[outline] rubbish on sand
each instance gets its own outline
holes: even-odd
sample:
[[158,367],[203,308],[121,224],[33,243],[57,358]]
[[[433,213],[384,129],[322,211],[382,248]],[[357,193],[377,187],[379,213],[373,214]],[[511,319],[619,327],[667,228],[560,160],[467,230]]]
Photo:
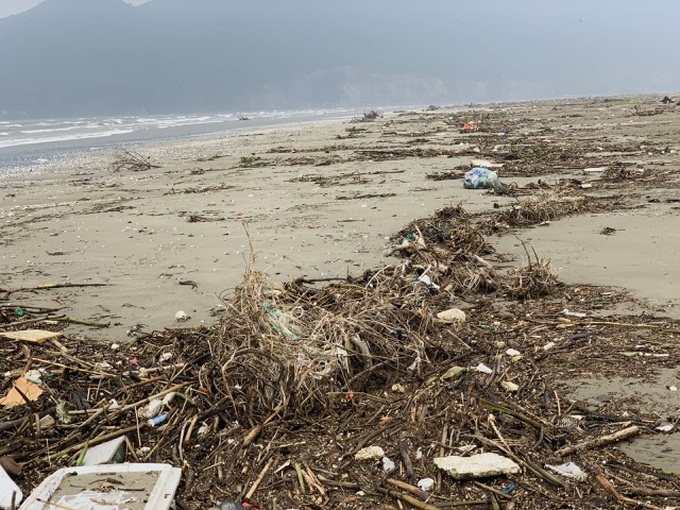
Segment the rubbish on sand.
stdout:
[[457,322],[465,322],[466,318],[466,315],[464,311],[458,308],[452,308],[438,313],[437,318],[443,321],[448,322],[456,323]]
[[15,382],[13,387],[9,391],[6,396],[0,399],[0,405],[4,406],[5,408],[10,409],[17,406],[26,404],[27,401],[32,402],[38,399],[43,394],[43,389],[36,384],[23,377],[19,377]]
[[547,463],[545,467],[563,476],[581,481],[587,480],[588,476],[586,473],[581,470],[579,466],[572,462],[568,462],[563,464],[557,465],[548,465]]
[[0,337],[12,340],[16,340],[40,344],[49,339],[62,336],[62,334],[58,332],[34,329],[27,330],[0,333]]
[[520,466],[510,459],[494,453],[484,453],[467,457],[457,456],[439,457],[434,459],[434,463],[441,469],[454,478],[459,479],[469,479],[490,477],[508,474],[515,474],[520,472]]
[[106,464],[114,464],[123,463],[125,456],[125,441],[126,437],[124,435],[101,444],[94,446],[88,448],[83,458],[82,465],[87,466]]
[[0,466],[0,509],[7,509],[16,508],[16,505],[20,504],[23,498],[22,492],[13,480],[9,476],[4,469]]
[[385,456],[385,452],[381,447],[377,446],[371,446],[360,449],[355,455],[355,460],[371,460],[380,459]]
[[[25,501],[19,510],[53,510],[57,508],[96,508],[105,507],[111,510],[121,510],[125,508],[138,508],[146,510],[168,510],[173,504],[175,492],[179,484],[182,473],[181,469],[165,464],[132,463],[74,467],[60,469],[44,479]],[[109,483],[101,483],[104,478]]]
[[463,185],[467,189],[492,189],[500,186],[500,181],[496,172],[487,168],[475,167],[465,173]]
[[493,372],[493,370],[489,367],[482,363],[481,363],[474,369],[478,372],[480,372],[486,374],[492,374]]
[[503,163],[495,163],[489,160],[483,159],[471,159],[470,163],[472,167],[481,167],[491,169],[499,169],[504,167],[506,165]]

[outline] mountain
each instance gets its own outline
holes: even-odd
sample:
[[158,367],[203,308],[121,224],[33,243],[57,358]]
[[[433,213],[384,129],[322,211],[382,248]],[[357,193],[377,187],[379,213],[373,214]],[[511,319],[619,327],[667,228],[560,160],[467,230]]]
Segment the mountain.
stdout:
[[69,117],[105,114],[143,114],[313,107],[387,105],[438,102],[448,95],[443,78],[426,73],[418,60],[409,60],[408,44],[386,34],[385,18],[389,19],[390,3],[406,0],[375,0],[367,10],[358,0],[334,3],[312,0],[285,2],[278,0],[152,0],[135,8],[121,0],[46,0],[27,12],[0,20],[0,117]]

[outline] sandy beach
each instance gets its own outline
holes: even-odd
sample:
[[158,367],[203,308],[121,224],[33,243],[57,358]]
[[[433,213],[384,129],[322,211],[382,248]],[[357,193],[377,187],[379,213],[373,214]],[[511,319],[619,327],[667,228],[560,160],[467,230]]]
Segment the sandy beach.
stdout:
[[[318,463],[322,478],[345,472],[363,483],[385,476],[376,466],[350,467],[366,428],[386,432],[394,419],[415,450],[421,442],[427,454],[416,464],[420,473],[431,473],[431,457],[452,451],[458,423],[476,431],[484,416],[487,437],[479,439],[484,447],[522,448],[539,463],[559,462],[563,451],[589,433],[603,435],[622,423],[641,438],[621,446],[621,451],[654,468],[677,473],[677,438],[656,432],[677,418],[677,407],[667,393],[678,389],[679,265],[680,108],[649,95],[383,112],[380,117],[238,130],[215,136],[141,145],[133,151],[152,167],[115,169],[121,151],[81,154],[71,160],[0,177],[0,303],[7,319],[0,331],[22,328],[21,307],[65,319],[63,344],[49,345],[53,387],[75,385],[64,363],[78,356],[79,385],[103,384],[109,389],[89,389],[101,412],[126,430],[135,431],[134,418],[108,406],[111,395],[126,399],[134,413],[153,391],[181,388],[194,397],[190,405],[175,406],[166,430],[136,429],[136,448],[155,440],[180,447],[136,451],[137,457],[183,465],[182,502],[218,500],[217,494],[248,499],[276,460],[291,487],[297,483],[288,452]],[[256,375],[259,359],[228,365],[238,353],[252,355],[259,337],[297,353],[301,343],[294,332],[270,321],[285,314],[257,295],[254,308],[266,325],[241,320],[236,305],[225,313],[232,291],[254,267],[281,284],[304,278],[284,304],[305,314],[311,353],[320,337],[337,351],[362,347],[361,338],[348,336],[354,327],[388,349],[370,365],[345,366],[345,378],[303,377],[300,382],[320,386],[328,414],[312,419],[294,409],[287,414],[288,396],[275,408],[267,371]],[[375,313],[405,319],[395,327],[383,317],[361,330],[360,309],[345,307],[339,292],[310,287],[336,283],[359,304],[376,305],[381,269],[400,265],[383,288],[403,293]],[[559,281],[541,296],[524,292],[521,270],[528,263],[552,269]],[[464,189],[463,174],[478,165],[496,168],[503,185],[495,190]],[[616,460],[633,474],[641,470],[613,448],[576,457],[587,468]],[[222,316],[219,342],[190,345],[197,337],[168,330],[214,325]],[[483,238],[492,247],[476,254],[448,226],[479,229],[466,239]],[[467,321],[453,329],[434,312],[453,305],[468,311]],[[517,500],[543,505],[560,500],[561,492],[535,494],[524,486]],[[494,398],[531,410],[523,422],[493,417],[507,412]],[[585,483],[569,496],[578,506],[582,489],[599,509],[597,490]],[[463,494],[470,489],[439,476],[436,486]],[[22,373],[21,349],[9,345],[15,376]],[[421,287],[415,269],[449,285]],[[77,454],[76,435],[59,442],[65,456]],[[291,505],[309,496],[303,489],[282,498]],[[267,498],[278,497],[278,482],[268,475]],[[280,454],[260,457],[275,441],[284,441]],[[410,242],[416,244],[410,262],[397,258]],[[460,382],[448,374],[452,363],[462,363]],[[138,360],[159,377],[136,373]],[[587,427],[563,425],[586,416]],[[507,434],[516,434],[508,447],[495,423]],[[383,367],[374,380],[355,380]],[[501,274],[519,275],[511,288]],[[202,423],[214,436],[193,433]],[[352,400],[356,384],[366,399]],[[450,215],[428,222],[442,208]],[[93,362],[101,357],[112,362],[102,368]],[[33,455],[16,446],[18,459]],[[239,328],[240,337],[231,339],[229,327]],[[98,424],[91,434],[108,437]],[[72,410],[80,418],[95,410]],[[181,452],[185,438],[194,449]],[[167,351],[174,364],[159,359]],[[316,426],[333,436],[324,440]],[[264,446],[251,442],[261,433]],[[232,412],[242,414],[234,427]],[[252,381],[252,393],[240,390]],[[338,405],[329,395],[345,398]]]
[[[72,326],[73,333],[113,341],[125,340],[130,330],[151,330],[173,325],[176,312],[185,311],[189,326],[209,322],[220,304],[220,296],[238,283],[254,257],[257,267],[283,282],[302,276],[313,278],[346,277],[390,263],[383,255],[389,238],[412,219],[428,216],[441,207],[460,204],[473,213],[511,205],[516,199],[462,188],[462,174],[475,158],[503,162],[503,152],[520,140],[541,140],[548,150],[561,150],[579,138],[579,158],[517,172],[499,172],[503,183],[517,185],[571,178],[593,183],[590,194],[621,193],[628,207],[608,213],[574,216],[497,239],[499,252],[511,254],[518,264],[526,258],[518,240],[528,241],[540,256],[551,260],[563,282],[621,286],[650,301],[650,310],[678,316],[675,288],[680,278],[677,260],[680,239],[677,229],[676,182],[678,114],[671,105],[653,116],[634,115],[636,110],[661,108],[656,97],[629,97],[607,101],[549,102],[391,113],[372,122],[322,122],[234,132],[215,137],[144,146],[138,152],[160,167],[144,171],[111,171],[115,152],[85,154],[69,162],[17,175],[3,176],[0,181],[1,289],[10,290],[56,284],[107,284],[103,287],[80,287],[13,293],[13,298],[38,306],[58,309],[71,317],[110,326],[100,329]],[[621,160],[646,176],[643,181],[623,181],[614,189],[600,184],[600,173],[582,170]],[[484,132],[460,134],[460,119],[480,119]],[[452,171],[457,178],[430,180],[427,175]],[[605,227],[615,229],[616,235],[600,235]]]

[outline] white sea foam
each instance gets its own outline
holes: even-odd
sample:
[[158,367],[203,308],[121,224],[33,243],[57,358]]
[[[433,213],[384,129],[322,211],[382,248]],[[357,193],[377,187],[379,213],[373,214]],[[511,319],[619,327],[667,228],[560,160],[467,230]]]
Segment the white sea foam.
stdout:
[[131,133],[135,131],[131,129],[113,129],[115,130],[104,131],[93,133],[75,133],[70,135],[35,138],[14,138],[10,140],[6,140],[0,141],[0,148],[4,148],[41,143],[46,143],[65,142],[75,140],[94,138],[102,138],[117,135]]

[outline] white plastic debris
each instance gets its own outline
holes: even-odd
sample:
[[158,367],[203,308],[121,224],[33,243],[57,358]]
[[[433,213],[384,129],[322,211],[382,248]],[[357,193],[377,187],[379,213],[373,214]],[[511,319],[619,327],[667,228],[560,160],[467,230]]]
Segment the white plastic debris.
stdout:
[[662,432],[670,432],[674,429],[674,425],[673,424],[668,422],[664,422],[655,428],[655,430]]
[[15,506],[21,503],[23,496],[22,492],[13,480],[9,476],[1,466],[0,469],[0,508],[5,509],[10,509],[12,506],[12,498],[14,494],[14,500]]
[[484,373],[487,374],[492,374],[493,372],[493,370],[484,364],[482,363],[481,363],[474,369],[478,372]]
[[408,370],[412,372],[418,369],[420,365],[421,361],[421,359],[419,355],[417,355],[412,364],[407,367],[407,371]]
[[565,308],[562,312],[564,315],[569,316],[580,318],[583,318],[587,317],[587,314],[582,312],[573,312]]
[[180,310],[181,311],[176,312],[175,316],[175,320],[178,322],[183,322],[188,320],[190,318],[189,317],[184,311]]
[[557,465],[546,465],[545,467],[563,476],[581,481],[587,480],[588,475],[579,468],[579,466],[572,462],[568,462],[563,464]]
[[82,465],[88,466],[123,462],[125,454],[125,436],[119,436],[119,437],[101,444],[89,447],[86,452],[82,462]]
[[519,390],[519,386],[512,382],[503,380],[500,384],[502,388],[509,392],[515,392]]
[[418,460],[422,459],[423,455],[422,447],[418,447],[416,451],[416,456],[415,454],[416,460]]
[[156,416],[160,413],[164,406],[163,400],[159,399],[152,399],[147,405],[140,410],[140,417],[145,418],[152,418]]
[[471,445],[463,445],[456,448],[457,451],[463,454],[469,453],[470,452],[476,449],[475,445],[469,444]]
[[423,478],[417,482],[417,485],[421,490],[426,492],[431,490],[434,486],[434,480],[431,478]]
[[161,354],[159,358],[159,361],[162,362],[168,362],[173,357],[173,353],[171,352],[166,352],[162,354]]
[[[109,510],[120,510],[134,508],[141,510],[169,510],[173,505],[175,493],[182,474],[181,469],[164,464],[126,463],[72,467],[60,469],[50,475],[27,497],[22,506],[22,510],[52,509],[84,509],[105,508]],[[117,484],[112,489],[111,484],[101,482],[110,479],[116,480]]]
[[440,286],[432,282],[430,278],[427,274],[422,274],[418,279],[418,281],[423,283],[429,287],[439,291],[440,287]]
[[116,343],[112,343],[110,346],[111,350],[115,350],[113,351],[119,350],[120,346],[120,344]]
[[555,347],[555,342],[551,341],[549,342],[543,346],[543,350],[546,351],[547,351]]
[[33,383],[40,385],[42,384],[41,375],[42,377],[42,372],[39,370],[34,369],[28,371],[24,373],[23,377]]
[[461,323],[466,321],[466,315],[464,311],[458,308],[451,308],[440,312],[437,314],[437,318],[443,321],[447,322],[456,323]]
[[385,474],[389,475],[396,471],[396,466],[394,462],[390,458],[386,456],[382,458],[382,468],[385,473]]
[[360,449],[355,455],[355,460],[374,460],[381,459],[385,457],[385,453],[383,449],[379,446],[370,446]]
[[521,355],[521,352],[511,348],[506,350],[506,355],[513,357]]
[[490,477],[508,474],[515,474],[520,472],[520,466],[510,459],[494,453],[484,453],[467,457],[457,456],[439,457],[434,459],[435,465],[454,478],[459,479],[470,479]]
[[674,392],[678,391],[678,388],[676,386],[672,385],[667,388],[671,391]]

